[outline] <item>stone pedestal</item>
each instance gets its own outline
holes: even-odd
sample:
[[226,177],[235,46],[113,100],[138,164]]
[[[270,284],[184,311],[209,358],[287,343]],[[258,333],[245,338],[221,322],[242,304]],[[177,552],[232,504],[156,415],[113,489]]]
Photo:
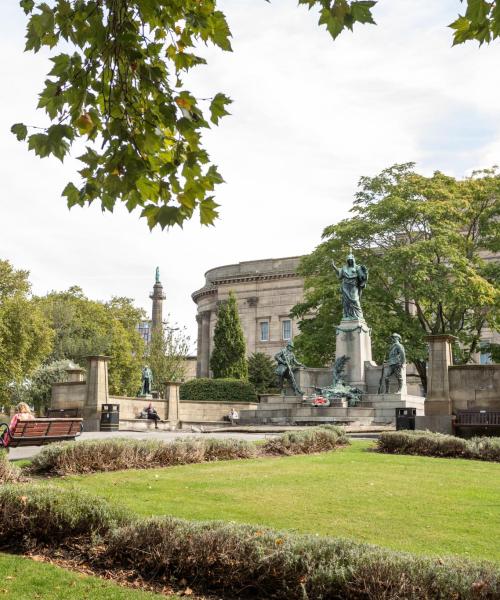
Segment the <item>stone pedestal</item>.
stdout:
[[180,382],[166,382],[166,394],[168,402],[168,412],[167,419],[169,422],[171,427],[177,427],[179,420],[180,411],[179,407],[180,399],[179,392],[180,386]]
[[98,431],[100,425],[101,405],[109,403],[108,382],[108,362],[111,358],[107,356],[87,356],[88,366],[86,392],[85,402],[82,413],[83,419],[84,431]]
[[364,391],[367,389],[365,370],[365,362],[372,362],[372,354],[370,330],[364,320],[347,320],[343,319],[340,324],[336,329],[336,360],[344,355],[348,356],[350,360],[347,362],[345,370],[345,379],[347,383]]
[[425,404],[425,416],[451,415],[451,410],[449,376],[448,368],[453,364],[452,351],[452,344],[457,338],[450,335],[430,335],[425,338],[429,345],[429,356],[427,372],[427,396]]

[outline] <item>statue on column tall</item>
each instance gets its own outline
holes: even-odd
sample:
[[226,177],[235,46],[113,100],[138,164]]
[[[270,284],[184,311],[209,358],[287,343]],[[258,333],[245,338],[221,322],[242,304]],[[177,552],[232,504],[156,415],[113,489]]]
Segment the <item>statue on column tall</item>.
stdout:
[[339,268],[332,261],[332,265],[340,281],[343,309],[343,320],[364,320],[361,304],[361,299],[362,293],[366,286],[368,278],[368,269],[363,265],[357,265],[353,254],[349,253],[345,265]]

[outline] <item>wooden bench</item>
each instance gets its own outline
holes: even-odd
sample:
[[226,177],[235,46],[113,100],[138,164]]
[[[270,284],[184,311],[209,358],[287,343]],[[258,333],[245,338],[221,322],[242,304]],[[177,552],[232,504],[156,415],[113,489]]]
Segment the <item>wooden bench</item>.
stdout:
[[83,419],[79,418],[42,418],[34,420],[18,421],[13,431],[6,423],[0,423],[0,430],[2,429],[0,437],[0,447],[38,446],[60,441],[73,440],[82,433],[83,425]]
[[469,410],[457,411],[456,417],[453,422],[454,431],[458,434],[466,434],[466,435],[482,433],[500,433],[500,411],[480,410]]

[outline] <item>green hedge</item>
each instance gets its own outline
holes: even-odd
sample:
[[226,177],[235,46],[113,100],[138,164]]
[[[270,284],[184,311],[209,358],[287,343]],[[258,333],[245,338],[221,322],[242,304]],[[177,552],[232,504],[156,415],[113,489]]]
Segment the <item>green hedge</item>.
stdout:
[[255,389],[251,383],[245,381],[234,379],[221,379],[199,378],[184,382],[180,387],[180,401],[186,401],[209,402],[216,402],[220,401],[227,402],[257,402],[257,397]]
[[416,430],[418,431],[408,431],[386,432],[381,434],[377,443],[377,450],[384,453],[401,454],[408,454],[425,456],[473,459],[500,462],[500,438],[488,437],[477,437],[470,439],[466,439],[444,434]]

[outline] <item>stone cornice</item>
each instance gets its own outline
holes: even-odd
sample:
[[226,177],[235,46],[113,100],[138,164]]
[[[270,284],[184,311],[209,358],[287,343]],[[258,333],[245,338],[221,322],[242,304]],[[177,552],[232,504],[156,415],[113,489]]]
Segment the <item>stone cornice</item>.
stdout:
[[229,276],[225,278],[214,280],[210,286],[205,286],[192,294],[192,300],[196,303],[199,298],[217,293],[218,286],[228,284],[244,283],[256,281],[260,281],[275,280],[291,278],[301,278],[296,272],[290,271],[288,272],[264,273],[259,273],[244,275]]

